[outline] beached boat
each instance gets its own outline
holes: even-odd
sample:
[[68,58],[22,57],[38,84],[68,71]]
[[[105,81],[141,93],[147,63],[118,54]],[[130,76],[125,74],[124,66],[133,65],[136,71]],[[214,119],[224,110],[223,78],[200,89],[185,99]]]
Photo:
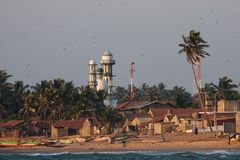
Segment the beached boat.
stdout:
[[100,138],[96,138],[92,141],[97,142],[107,141],[111,138],[107,137],[98,137]]
[[0,143],[0,147],[34,147],[39,145],[41,143],[37,141],[20,142],[16,141],[3,141],[1,142]]
[[74,140],[78,143],[85,143],[86,141],[86,139],[82,138],[77,138]]
[[65,146],[65,145],[58,143],[54,143],[56,144],[46,144],[46,147],[48,147],[61,148]]
[[128,135],[118,135],[114,137],[115,142],[116,141],[120,141],[125,140],[129,138]]
[[55,141],[48,141],[50,142],[46,142],[45,145],[47,147],[51,147],[60,148],[65,146],[65,145]]

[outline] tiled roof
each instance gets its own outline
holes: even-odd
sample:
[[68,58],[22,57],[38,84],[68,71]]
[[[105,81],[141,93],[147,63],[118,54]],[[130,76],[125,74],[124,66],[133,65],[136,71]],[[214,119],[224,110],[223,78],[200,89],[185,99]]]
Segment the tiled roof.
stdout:
[[188,108],[184,109],[180,108],[173,108],[167,107],[169,108],[152,108],[150,109],[152,113],[154,118],[156,121],[160,121],[164,119],[164,118],[167,114],[171,114],[171,117],[168,118],[172,119],[173,115],[177,115],[179,119],[180,118],[188,118],[192,117],[191,114],[193,113],[197,113],[201,111],[201,109],[194,109]]
[[185,114],[190,114],[195,113],[202,112],[202,109],[198,109],[188,108],[173,108],[171,110],[173,115],[174,114],[178,115]]
[[57,128],[64,128],[77,129],[81,128],[83,124],[87,119],[85,118],[81,118],[83,119],[75,120],[63,120],[55,121],[53,124],[54,127]]
[[11,128],[21,124],[24,123],[24,120],[12,120],[10,121],[9,121],[5,123],[0,124],[0,128]]
[[190,114],[180,114],[176,115],[179,119],[193,119],[192,115]]
[[170,107],[174,104],[172,102],[168,101],[128,101],[126,102],[125,102],[117,106],[117,109],[122,110],[126,110],[139,109],[149,106],[151,106],[155,108],[164,107]]
[[[216,113],[216,119],[219,120],[223,120],[221,121],[235,119],[236,117],[236,113]],[[214,121],[214,114],[208,114],[208,117],[210,121]],[[200,116],[200,118],[205,118],[205,117],[204,113],[201,113]]]
[[147,123],[152,121],[153,119],[150,117],[136,117],[139,121],[141,123]]
[[145,101],[128,101],[126,102],[125,102],[121,104],[120,103],[117,107],[117,109],[121,110],[133,108],[138,107],[138,106],[143,104],[147,102]]
[[153,118],[148,114],[141,114],[137,113],[139,114],[132,113],[128,113],[124,115],[126,116],[126,118],[130,121],[131,121],[136,118],[141,118],[139,119],[144,118]]

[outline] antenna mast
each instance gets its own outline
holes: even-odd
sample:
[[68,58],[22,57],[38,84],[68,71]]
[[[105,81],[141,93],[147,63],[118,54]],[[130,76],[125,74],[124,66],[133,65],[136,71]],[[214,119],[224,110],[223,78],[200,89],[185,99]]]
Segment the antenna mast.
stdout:
[[130,91],[130,100],[134,100],[135,96],[134,98],[133,84],[133,75],[134,69],[133,68],[134,62],[130,62],[130,86],[131,84],[130,88],[131,86]]

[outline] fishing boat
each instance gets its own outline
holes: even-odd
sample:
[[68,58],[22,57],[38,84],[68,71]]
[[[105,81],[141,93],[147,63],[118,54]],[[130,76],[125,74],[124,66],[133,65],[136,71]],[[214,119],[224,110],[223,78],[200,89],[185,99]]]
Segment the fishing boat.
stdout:
[[0,142],[0,147],[34,147],[39,145],[39,142],[37,141],[29,141],[25,142],[11,141],[4,141]]
[[61,148],[63,147],[66,146],[62,144],[57,142],[49,142],[44,145],[47,147]]
[[99,137],[97,138],[96,138],[92,141],[96,142],[100,142],[107,141],[111,138],[107,137]]
[[125,140],[129,138],[128,135],[118,135],[114,137],[115,142],[116,141],[120,141]]

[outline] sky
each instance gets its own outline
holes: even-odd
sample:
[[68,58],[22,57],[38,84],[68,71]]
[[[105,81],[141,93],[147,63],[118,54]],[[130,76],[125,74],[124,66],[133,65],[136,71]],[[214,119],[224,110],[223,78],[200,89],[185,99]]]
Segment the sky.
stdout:
[[99,63],[102,55],[105,50],[109,50],[112,54],[117,63],[113,67],[113,72],[116,76],[113,81],[115,86],[119,85],[125,87],[130,83],[129,66],[130,61],[135,62],[134,82],[136,86],[146,83],[152,85],[160,83],[164,83],[169,89],[176,85],[185,87],[187,91],[192,92],[193,80],[191,65],[187,63],[185,55],[178,55],[179,45],[177,44],[182,43],[182,34],[187,35],[190,30],[200,31],[203,38],[211,46],[205,50],[212,55],[202,60],[201,68],[202,78],[202,84],[212,82],[217,84],[220,77],[227,76],[232,79],[237,85],[240,81],[239,71],[240,49],[240,0],[180,0],[69,0],[0,0],[0,69],[13,76],[10,81],[22,80],[26,84],[32,85],[43,80],[52,80],[60,77],[67,81],[73,81],[76,86],[87,85],[88,79],[88,61],[92,59]]

